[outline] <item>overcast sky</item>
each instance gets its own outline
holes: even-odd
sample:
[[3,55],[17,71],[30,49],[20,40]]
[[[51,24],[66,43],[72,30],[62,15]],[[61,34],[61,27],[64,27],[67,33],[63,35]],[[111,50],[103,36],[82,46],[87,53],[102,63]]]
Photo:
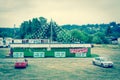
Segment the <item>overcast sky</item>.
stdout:
[[17,27],[18,26],[24,21],[31,19],[35,17],[39,17],[42,16],[48,19],[49,22],[51,18],[55,21],[56,21],[58,25],[69,24],[78,24],[80,25],[85,24],[108,23],[112,21],[120,22],[120,0],[0,0],[0,27],[13,27],[13,26],[15,23]]

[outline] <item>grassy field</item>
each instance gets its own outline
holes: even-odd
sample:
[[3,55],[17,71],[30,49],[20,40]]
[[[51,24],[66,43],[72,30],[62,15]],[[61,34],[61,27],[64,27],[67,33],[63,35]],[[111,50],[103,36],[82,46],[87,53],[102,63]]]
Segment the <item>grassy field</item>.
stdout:
[[14,62],[17,60],[14,58],[4,58],[4,56],[10,51],[7,49],[0,49],[0,80],[120,80],[120,48],[106,47],[102,46],[104,47],[95,47],[91,50],[93,54],[96,54],[100,56],[105,56],[111,58],[111,59],[114,63],[114,67],[112,68],[104,68],[92,65],[92,58],[27,58],[29,62],[29,66],[25,69],[14,69]]

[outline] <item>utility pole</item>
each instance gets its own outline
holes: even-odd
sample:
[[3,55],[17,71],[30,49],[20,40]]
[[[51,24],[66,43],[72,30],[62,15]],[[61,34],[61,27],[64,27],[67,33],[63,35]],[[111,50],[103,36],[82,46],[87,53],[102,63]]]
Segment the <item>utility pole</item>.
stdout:
[[16,32],[15,27],[16,25],[14,23],[14,33],[13,38],[15,38],[15,34]]
[[52,34],[53,36],[52,27],[52,23],[53,25],[52,18],[50,24],[51,30],[51,34],[50,39],[50,43],[52,43]]
[[48,39],[50,39],[49,43],[49,47],[47,49],[49,52],[51,49],[52,37],[53,32],[52,31],[52,20],[51,18],[50,25],[50,38]]

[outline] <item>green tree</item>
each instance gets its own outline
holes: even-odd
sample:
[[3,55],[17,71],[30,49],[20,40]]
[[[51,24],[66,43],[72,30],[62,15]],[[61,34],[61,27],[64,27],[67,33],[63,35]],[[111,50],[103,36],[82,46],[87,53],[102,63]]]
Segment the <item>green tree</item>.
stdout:
[[101,37],[95,36],[94,36],[92,40],[92,43],[101,44],[102,42],[103,41],[99,38]]
[[52,21],[49,23],[47,23],[47,19],[43,17],[38,17],[40,18],[33,18],[32,20],[26,21],[23,22],[20,27],[21,35],[20,33],[21,38],[34,38],[32,39],[38,38],[36,39],[41,38],[46,39],[50,39],[51,33],[51,27],[52,29],[52,37],[54,38],[52,38],[55,42],[57,38],[57,33],[62,29],[59,27],[58,26],[56,23],[57,22]]
[[75,42],[79,42],[84,43],[88,42],[89,38],[88,34],[82,31],[74,29],[74,30],[71,31],[72,41]]
[[40,20],[41,25],[46,25],[47,23],[47,19],[43,17],[39,17],[39,22]]
[[107,30],[106,28],[106,36],[110,36],[112,32],[111,26],[108,26]]
[[65,30],[63,30],[59,31],[59,33],[57,35],[57,40],[58,42],[69,43],[71,42],[71,35],[69,31]]
[[[93,39],[92,41],[93,43],[97,43],[97,44],[108,44],[109,42],[106,36],[105,36],[105,33],[102,33],[102,32],[98,32],[94,34]],[[97,41],[95,41],[97,39]],[[98,39],[97,38],[98,38]]]
[[0,37],[4,37],[3,38],[7,36],[7,32],[1,32],[0,35]]

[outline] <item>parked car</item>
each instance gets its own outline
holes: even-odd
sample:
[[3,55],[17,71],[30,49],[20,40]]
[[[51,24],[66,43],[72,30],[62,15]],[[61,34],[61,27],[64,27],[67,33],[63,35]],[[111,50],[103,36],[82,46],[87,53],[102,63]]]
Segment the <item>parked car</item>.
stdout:
[[92,62],[95,66],[96,65],[103,67],[113,67],[113,62],[104,57],[95,57]]
[[18,60],[17,60],[14,65],[15,68],[26,68],[28,65],[28,60],[24,59],[20,60],[22,59]]

